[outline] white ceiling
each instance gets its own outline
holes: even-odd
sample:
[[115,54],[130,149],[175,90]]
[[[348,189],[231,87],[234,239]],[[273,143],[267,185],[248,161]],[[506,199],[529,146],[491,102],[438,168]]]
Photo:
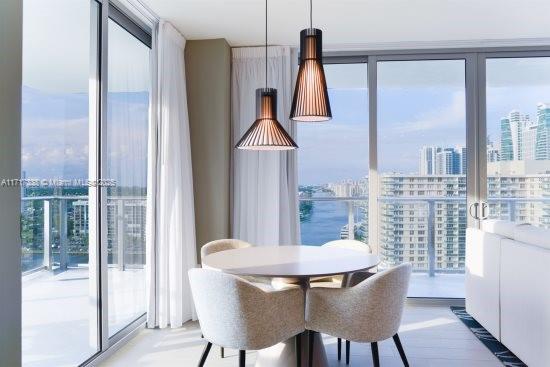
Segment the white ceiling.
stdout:
[[[550,37],[550,0],[313,0],[313,26],[323,30],[325,48],[347,48],[351,46],[368,45],[419,43],[443,43],[447,41],[464,41],[530,39],[526,43]],[[141,0],[161,17],[171,21],[187,39],[225,38],[233,46],[246,46],[262,44],[264,35],[264,0]],[[270,0],[269,5],[269,34],[270,44],[297,45],[299,41],[299,31],[308,26],[308,14],[309,0]]]

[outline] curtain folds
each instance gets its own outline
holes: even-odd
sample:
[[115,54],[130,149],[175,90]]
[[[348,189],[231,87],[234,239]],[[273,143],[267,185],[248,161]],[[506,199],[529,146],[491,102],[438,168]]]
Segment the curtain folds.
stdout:
[[[249,151],[233,150],[233,190],[232,229],[233,237],[250,242],[256,245],[292,245],[300,243],[299,217],[298,212],[297,151]],[[261,46],[232,49],[232,77],[231,83],[233,146],[255,120],[255,89],[265,87],[265,49]],[[289,119],[297,62],[297,53],[294,48],[273,46],[268,48],[268,86],[278,89],[278,120],[291,136],[296,140],[296,126]]]
[[178,327],[194,317],[193,304],[187,274],[188,270],[196,266],[195,225],[191,157],[184,56],[185,40],[170,23],[161,21],[153,36],[155,41],[153,56],[156,72],[151,105],[156,106],[156,110],[152,110],[152,120],[149,137],[149,180],[147,226],[147,253],[148,327]]

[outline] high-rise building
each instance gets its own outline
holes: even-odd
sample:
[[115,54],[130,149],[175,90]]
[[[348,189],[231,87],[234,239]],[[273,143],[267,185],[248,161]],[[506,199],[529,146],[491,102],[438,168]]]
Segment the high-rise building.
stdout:
[[487,143],[486,141],[487,147],[487,162],[496,162],[500,161],[500,151],[498,148],[490,138],[491,137],[487,136]]
[[459,147],[454,148],[448,147],[431,147],[425,146],[420,149],[420,160],[419,171],[420,175],[436,175],[453,174],[465,174],[467,167],[466,147]]
[[440,147],[427,146],[423,146],[420,150],[420,162],[419,169],[421,175],[431,175],[435,174],[435,170],[436,154],[441,151]]
[[72,203],[73,211],[73,235],[80,238],[86,236],[88,233],[89,224],[88,211],[88,200],[77,200]]
[[524,125],[522,134],[523,136],[523,144],[522,160],[532,160],[536,159],[536,140],[538,128],[538,124],[535,122],[529,122]]
[[458,147],[456,148],[459,153],[460,165],[459,173],[462,174],[467,174],[467,152],[466,147]]
[[[531,121],[528,115],[524,115],[515,110],[511,111],[508,116],[501,119],[500,130],[500,144],[499,161],[515,161],[539,159],[548,159],[546,158],[537,158],[537,149],[540,150],[540,156],[549,156],[546,141],[547,131],[543,127],[541,128],[540,122],[545,120],[544,105],[539,104],[538,109],[538,117],[537,121]],[[495,161],[492,156],[491,158],[488,153],[488,161]],[[550,111],[547,116],[550,117]]]
[[514,153],[510,119],[506,118],[502,118],[500,122],[501,138],[501,144],[500,161],[510,161],[514,160]]
[[550,159],[550,104],[540,103],[537,106],[537,125],[536,140],[535,155],[535,159],[540,160],[546,160]]
[[327,184],[327,188],[333,192],[335,197],[359,197],[368,195],[368,178],[357,180],[345,180],[340,182]]

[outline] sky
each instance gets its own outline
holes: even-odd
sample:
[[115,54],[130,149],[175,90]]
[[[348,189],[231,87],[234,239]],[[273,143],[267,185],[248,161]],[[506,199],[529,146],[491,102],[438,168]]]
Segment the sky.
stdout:
[[[456,146],[466,144],[464,60],[447,60],[442,61],[403,61],[381,62],[378,66],[378,163],[380,172],[418,173],[419,150],[423,145]],[[366,76],[367,64],[355,65],[326,65],[325,69],[334,119],[324,124],[314,124],[298,123],[299,165],[299,183],[303,185],[319,184],[363,177],[368,174],[368,94]],[[550,58],[488,59],[487,68],[487,131],[493,141],[498,141],[500,136],[500,119],[515,109],[530,115],[532,120],[536,120],[536,107],[538,102],[550,102]]]
[[[95,2],[67,0],[57,0],[55,7],[38,0],[25,0],[24,5],[23,79],[22,98],[22,169],[28,178],[73,179],[84,179],[88,177],[89,145],[89,96],[90,76],[94,76],[90,55],[90,25],[94,18]],[[150,82],[149,65],[150,49],[144,45],[114,22],[109,21],[107,128],[107,154],[106,167],[108,178],[116,180],[119,186],[146,186],[148,117],[149,111],[149,88]],[[69,13],[59,14],[59,9]]]

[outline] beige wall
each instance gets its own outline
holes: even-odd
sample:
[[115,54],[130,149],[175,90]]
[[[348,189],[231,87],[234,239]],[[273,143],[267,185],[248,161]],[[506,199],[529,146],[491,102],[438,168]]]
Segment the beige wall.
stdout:
[[[21,111],[22,4],[21,0],[1,0],[0,6],[0,179],[20,178],[20,170],[21,146],[20,140],[21,132]],[[19,366],[21,362],[21,279],[20,260],[21,250],[19,226],[20,210],[20,190],[17,186],[9,188],[0,186],[0,343],[0,366]]]
[[230,102],[230,74],[231,52],[228,43],[223,39],[188,41],[185,50],[187,89],[190,124],[194,188],[197,246],[198,254],[200,248],[204,243],[217,239],[229,237],[230,229],[230,155],[231,151]]

